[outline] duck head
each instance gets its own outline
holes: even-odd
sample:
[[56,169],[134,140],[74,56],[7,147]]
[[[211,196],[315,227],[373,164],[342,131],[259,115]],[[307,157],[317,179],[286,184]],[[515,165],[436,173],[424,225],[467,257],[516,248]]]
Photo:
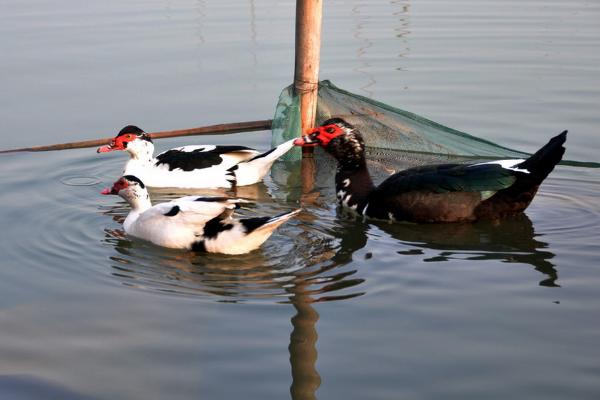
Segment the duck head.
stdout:
[[121,197],[131,205],[133,209],[144,208],[150,208],[150,204],[149,195],[145,185],[140,179],[132,175],[125,175],[115,182],[112,187],[103,189],[100,194],[107,195],[117,195]]
[[139,158],[153,152],[153,145],[150,136],[137,126],[129,125],[124,127],[110,143],[97,149],[97,153],[102,153],[121,150],[129,152],[132,158]]
[[319,127],[312,130],[302,137],[295,140],[294,144],[298,146],[307,147],[314,147],[319,146],[336,158],[340,164],[356,165],[357,164],[364,165],[365,149],[364,140],[358,130],[352,125],[341,118],[332,118],[323,122]]

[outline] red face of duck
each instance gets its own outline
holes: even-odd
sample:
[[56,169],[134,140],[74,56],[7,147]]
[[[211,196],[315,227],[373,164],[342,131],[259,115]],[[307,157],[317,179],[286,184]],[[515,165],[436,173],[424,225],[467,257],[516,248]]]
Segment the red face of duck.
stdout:
[[109,144],[98,148],[96,153],[102,153],[121,150],[126,150],[128,143],[133,141],[137,139],[137,135],[133,134],[126,134],[118,136],[112,140]]
[[325,148],[333,139],[346,133],[341,127],[336,124],[327,124],[314,129],[310,131],[305,135],[300,138],[296,139],[294,142],[295,145],[305,147],[312,147],[321,146]]
[[128,181],[124,178],[120,178],[119,180],[115,182],[111,188],[106,188],[101,191],[101,194],[106,195],[118,195],[120,191],[128,187],[129,185]]
[[143,130],[138,127],[134,125],[128,125],[122,129],[115,138],[111,140],[110,144],[101,147],[97,149],[97,153],[102,153],[120,150],[127,150],[129,143],[134,141],[138,139],[142,139],[152,142],[149,136],[145,134]]

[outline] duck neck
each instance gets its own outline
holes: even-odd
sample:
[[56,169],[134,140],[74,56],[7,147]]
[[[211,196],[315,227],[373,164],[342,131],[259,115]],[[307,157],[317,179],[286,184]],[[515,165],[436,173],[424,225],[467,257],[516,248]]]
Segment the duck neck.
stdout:
[[335,178],[336,182],[336,196],[339,203],[343,206],[353,209],[362,214],[368,202],[369,195],[375,188],[364,159],[360,160],[354,159],[339,164]]
[[148,192],[145,190],[133,193],[128,193],[124,195],[121,195],[129,204],[131,206],[132,212],[141,213],[147,210],[152,207]]
[[146,193],[146,197],[141,197],[137,199],[137,203],[134,205],[132,205],[132,209],[140,213],[141,213],[147,210],[152,207],[151,201],[150,200],[147,194]]
[[135,140],[128,145],[127,150],[129,152],[131,159],[138,163],[148,164],[152,163],[153,159],[154,147],[152,142],[144,140]]
[[147,192],[144,193],[136,194],[130,197],[124,197],[131,207],[131,210],[127,216],[125,220],[123,226],[127,232],[131,226],[143,212],[147,210],[152,207],[152,205]]

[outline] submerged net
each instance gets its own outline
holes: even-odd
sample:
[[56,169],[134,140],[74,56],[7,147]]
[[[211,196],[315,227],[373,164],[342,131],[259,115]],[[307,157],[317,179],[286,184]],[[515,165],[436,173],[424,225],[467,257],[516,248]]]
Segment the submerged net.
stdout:
[[[429,162],[454,156],[472,158],[527,158],[527,153],[507,148],[442,125],[417,115],[359,95],[340,89],[327,80],[319,83],[317,114],[317,125],[331,117],[341,117],[359,129],[368,148],[406,153],[419,154]],[[301,124],[298,96],[294,95],[293,86],[289,86],[282,91],[278,102],[272,127],[272,141],[274,145],[299,136]],[[295,160],[302,156],[298,148],[295,152],[288,153],[287,160]],[[599,166],[591,163],[564,162],[571,165]]]

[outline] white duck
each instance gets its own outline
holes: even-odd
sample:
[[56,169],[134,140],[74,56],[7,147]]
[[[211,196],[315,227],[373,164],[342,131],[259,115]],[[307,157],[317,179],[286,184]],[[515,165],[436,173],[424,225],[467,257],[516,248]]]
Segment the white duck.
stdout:
[[293,139],[263,153],[249,147],[233,145],[220,146],[212,145],[195,145],[179,147],[165,151],[154,157],[154,146],[150,136],[137,126],[129,125],[122,129],[109,145],[103,146],[97,149],[98,154],[119,150],[127,151],[130,155],[130,160],[126,163],[123,175],[130,175],[137,176],[150,187],[203,188],[230,188],[234,186],[250,185],[261,181],[267,173],[276,159],[283,155],[293,147]]
[[234,211],[245,200],[222,197],[210,197],[188,196],[152,206],[146,187],[140,179],[127,174],[114,183],[112,187],[104,189],[101,193],[106,195],[113,194],[118,195],[128,202],[132,208],[124,222],[124,229],[127,234],[146,240],[163,247],[229,254],[243,254],[256,249],[269,238],[276,228],[301,212],[297,210],[271,217],[258,217],[235,220],[231,217]]

